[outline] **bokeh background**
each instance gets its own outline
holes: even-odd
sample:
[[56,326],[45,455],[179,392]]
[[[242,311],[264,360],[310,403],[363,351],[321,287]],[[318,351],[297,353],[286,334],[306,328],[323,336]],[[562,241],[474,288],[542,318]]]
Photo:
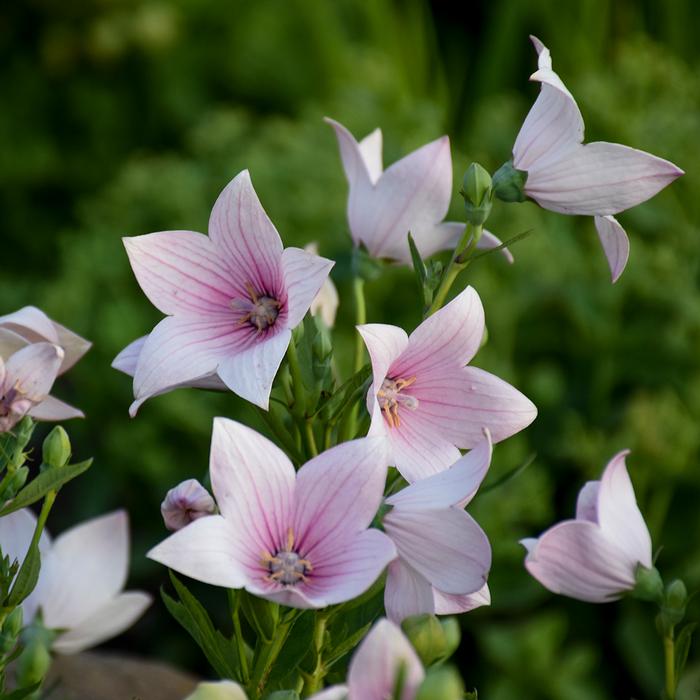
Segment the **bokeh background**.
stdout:
[[[553,215],[530,204],[496,206],[488,227],[504,239],[531,228],[534,233],[514,247],[515,266],[491,255],[474,264],[464,279],[476,287],[485,303],[490,340],[474,362],[520,387],[540,408],[534,426],[496,449],[490,478],[494,480],[536,452],[534,464],[507,485],[477,498],[471,510],[492,539],[492,606],[463,617],[464,643],[456,658],[467,683],[488,700],[597,700],[656,697],[661,684],[661,656],[649,609],[631,600],[597,607],[552,596],[526,575],[519,541],[572,514],[577,492],[621,448],[633,449],[628,464],[666,576],[682,575],[693,591],[700,585],[700,291],[697,164],[700,160],[700,10],[693,0],[482,1],[470,3],[327,0],[25,0],[0,6],[0,314],[32,303],[94,342],[94,349],[58,385],[57,394],[86,410],[87,420],[69,425],[77,457],[95,456],[94,469],[65,489],[48,525],[54,531],[119,506],[130,510],[134,557],[130,585],[157,593],[167,573],[143,554],[165,535],[158,506],[169,486],[206,471],[212,416],[228,414],[264,430],[254,413],[234,396],[183,390],[149,401],[133,421],[128,416],[131,381],[109,367],[116,352],[160,319],[132,277],[120,238],[165,229],[205,230],[210,207],[219,191],[240,169],[249,168],[260,199],[289,246],[318,241],[321,253],[339,261],[332,274],[343,300],[335,336],[339,347],[352,339],[349,244],[345,220],[346,187],[333,134],[321,117],[331,114],[360,137],[380,124],[384,131],[386,164],[444,132],[451,136],[455,169],[454,217],[461,217],[457,186],[468,162],[478,160],[492,171],[505,160],[538,88],[526,80],[537,64],[527,34],[536,34],[551,48],[556,68],[578,100],[590,140],[620,141],[671,159],[689,173],[652,201],[620,216],[633,242],[630,263],[621,280],[612,287],[591,219]],[[140,624],[110,646],[211,674],[197,647],[157,602]],[[369,286],[369,320],[413,327],[419,319],[419,297],[410,273],[397,267]],[[700,644],[693,648],[684,698],[700,697]],[[225,595],[195,587],[225,626]],[[690,616],[700,617],[700,604],[693,602]]]

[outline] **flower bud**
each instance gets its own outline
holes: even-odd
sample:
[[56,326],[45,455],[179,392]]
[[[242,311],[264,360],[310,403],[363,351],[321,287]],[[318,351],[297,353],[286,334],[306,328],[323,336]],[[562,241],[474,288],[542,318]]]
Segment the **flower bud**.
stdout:
[[181,529],[196,519],[213,514],[216,510],[216,505],[214,500],[207,490],[195,479],[188,479],[168,491],[161,505],[161,512],[166,528],[172,531]]
[[427,674],[417,693],[415,700],[461,700],[464,696],[464,685],[457,671],[453,667],[442,667],[431,669]]
[[404,632],[415,649],[423,664],[427,667],[446,656],[448,646],[446,636],[442,626],[435,615],[422,614],[405,618],[401,625]]
[[640,565],[637,568],[635,576],[636,583],[634,588],[631,592],[632,596],[640,600],[655,602],[661,602],[663,595],[663,582],[657,569],[653,567],[650,570]]
[[465,173],[460,193],[464,199],[467,221],[476,226],[482,225],[490,214],[493,194],[491,186],[492,182],[489,173],[479,163],[472,163]]
[[200,682],[194,692],[188,696],[185,700],[247,700],[246,695],[240,685],[232,681],[226,680],[215,682]]
[[23,625],[23,611],[22,607],[17,607],[11,612],[5,620],[2,626],[2,633],[15,638],[19,635]]
[[461,628],[458,621],[455,617],[446,617],[439,620],[442,628],[446,643],[446,652],[444,658],[448,658],[458,649],[461,639]]
[[496,197],[505,202],[524,202],[527,198],[524,188],[528,176],[528,172],[515,169],[512,160],[505,163],[493,176],[493,191]]
[[674,579],[666,588],[659,614],[657,618],[657,623],[661,629],[659,630],[664,634],[669,634],[676,625],[681,622],[685,615],[688,598],[686,586],[680,579]]
[[17,683],[19,687],[28,686],[35,684],[43,680],[49,669],[51,664],[51,655],[48,647],[41,638],[33,638],[24,648],[17,660]]
[[59,425],[53,428],[44,441],[42,450],[43,462],[51,467],[64,467],[68,462],[71,455],[71,445],[69,437],[63,427]]

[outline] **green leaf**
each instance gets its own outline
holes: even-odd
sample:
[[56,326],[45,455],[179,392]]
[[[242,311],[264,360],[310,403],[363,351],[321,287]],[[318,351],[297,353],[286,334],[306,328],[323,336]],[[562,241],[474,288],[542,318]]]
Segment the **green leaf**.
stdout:
[[38,690],[41,685],[41,681],[23,688],[17,689],[7,694],[2,694],[2,700],[21,700],[30,697],[34,692]]
[[327,401],[323,403],[318,412],[323,412],[324,419],[330,422],[334,422],[348,406],[352,405],[356,399],[357,395],[361,395],[365,384],[371,376],[371,368],[369,364],[362,368],[345,382]]
[[306,611],[295,620],[291,631],[275,663],[270,676],[270,683],[276,683],[295,671],[303,659],[309,652],[313,643],[315,624],[315,613],[311,611]]
[[675,672],[675,678],[680,679],[686,664],[693,634],[697,626],[697,623],[687,623],[681,630],[677,636],[675,642],[674,662]]
[[240,609],[249,624],[256,632],[258,637],[269,643],[273,640],[279,621],[279,606],[278,604],[250,594],[245,591],[240,591]]
[[296,691],[292,690],[279,690],[273,692],[266,696],[265,695],[265,700],[299,700],[300,696]]
[[517,466],[492,482],[479,489],[479,494],[483,494],[496,489],[504,485],[518,476],[533,463],[537,456],[537,453],[532,453],[523,463]]
[[79,463],[69,465],[59,468],[51,468],[41,473],[20,491],[15,498],[0,511],[0,518],[34,503],[42,498],[50,491],[57,491],[69,481],[83,473],[92,465],[92,458]]
[[30,548],[18,572],[8,598],[8,606],[13,607],[18,605],[31,594],[35,587],[38,579],[41,563],[41,559],[38,544],[31,547]]
[[369,622],[358,629],[353,633],[343,639],[338,645],[334,647],[328,655],[324,657],[324,668],[329,669],[337,662],[354,649],[367,634],[373,623]]

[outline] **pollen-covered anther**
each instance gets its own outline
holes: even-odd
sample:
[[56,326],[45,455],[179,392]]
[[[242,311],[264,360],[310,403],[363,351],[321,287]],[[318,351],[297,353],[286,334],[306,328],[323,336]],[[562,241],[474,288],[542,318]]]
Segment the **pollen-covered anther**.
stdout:
[[391,428],[400,426],[399,406],[412,410],[416,410],[419,404],[418,399],[413,395],[402,393],[404,389],[410,386],[416,381],[416,377],[391,379],[387,377],[383,382],[381,387],[377,394],[378,401],[381,409],[387,422]]
[[272,555],[268,552],[264,552],[260,562],[269,570],[266,580],[274,581],[283,585],[294,585],[300,581],[307,582],[307,574],[311,572],[313,568],[309,560],[301,557],[294,549],[294,536],[291,528],[287,535],[287,541],[284,549],[278,550],[276,554]]
[[278,317],[281,306],[281,303],[276,299],[266,294],[258,294],[250,282],[246,282],[245,286],[250,299],[233,299],[230,306],[235,310],[243,311],[244,315],[238,320],[238,325],[249,324],[257,329],[258,333],[261,333],[275,323]]

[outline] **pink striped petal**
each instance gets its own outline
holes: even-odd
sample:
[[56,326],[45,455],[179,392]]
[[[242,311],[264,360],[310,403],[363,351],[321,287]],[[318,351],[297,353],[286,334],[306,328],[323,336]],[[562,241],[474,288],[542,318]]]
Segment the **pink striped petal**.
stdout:
[[629,240],[625,231],[616,219],[612,216],[595,216],[594,220],[598,235],[607,259],[611,274],[613,284],[617,281],[624,270],[628,260],[629,254]]
[[247,282],[257,290],[279,299],[282,289],[282,277],[281,260],[283,247],[279,234],[264,210],[253,187],[248,170],[244,170],[235,177],[220,194],[211,212],[209,223],[209,235],[237,283],[243,291]]
[[29,415],[40,421],[61,421],[76,418],[84,418],[85,416],[82,411],[52,396],[48,396],[38,404],[32,407],[28,412]]
[[548,530],[535,541],[522,541],[528,550],[525,565],[530,574],[550,591],[587,602],[606,602],[619,598],[624,591],[633,589],[635,582],[635,567],[631,566],[628,558],[616,545],[611,542],[599,526],[588,521],[565,521]]
[[63,350],[59,347],[50,343],[39,342],[29,345],[21,349],[6,360],[5,365],[6,377],[10,379],[20,392],[32,400],[37,401],[44,399],[48,394],[54,382],[65,355]]
[[325,451],[304,465],[298,472],[297,479],[293,529],[297,537],[297,545],[306,557],[313,557],[316,552],[332,550],[340,540],[363,530],[370,525],[380,505],[387,474],[388,458],[386,441],[379,437],[370,437],[343,443]]
[[231,300],[239,295],[239,289],[232,283],[230,272],[213,242],[205,235],[189,231],[167,231],[123,239],[132,268],[140,286],[153,305],[165,314],[191,314],[198,315],[230,311]]
[[316,296],[326,280],[331,269],[335,263],[330,260],[297,248],[286,248],[282,255],[282,267],[285,287],[287,294],[287,327],[291,329],[299,324],[310,307]]
[[212,515],[197,520],[171,535],[147,553],[147,557],[191,578],[216,586],[231,588],[243,588],[250,578],[246,567],[247,552],[243,551],[241,541],[241,532],[234,530],[222,516]]
[[490,591],[486,583],[480,590],[474,593],[462,596],[446,594],[433,588],[435,612],[438,615],[456,615],[468,612],[479,607],[491,604],[491,598]]
[[243,398],[266,410],[268,409],[271,388],[280,365],[289,345],[292,330],[284,329],[274,335],[270,334],[260,340],[255,339],[255,344],[247,348],[234,353],[222,360],[217,369],[218,376],[230,389]]
[[62,654],[69,654],[78,653],[99,644],[120,634],[134,624],[142,615],[152,602],[152,596],[143,592],[129,591],[118,595],[108,601],[91,615],[84,619],[74,620],[70,629],[58,637],[52,644],[52,651]]
[[410,510],[395,508],[386,515],[383,521],[385,531],[394,542],[400,557],[429,581],[433,586],[446,593],[459,594],[473,593],[483,587],[491,562],[491,549],[486,535],[476,522],[464,510],[453,508],[434,511]]
[[425,675],[422,665],[415,651],[398,626],[386,619],[380,619],[374,626],[357,649],[349,666],[348,677],[349,695],[352,700],[384,700],[392,695],[398,674],[401,668],[404,675],[404,685],[401,700],[413,700]]
[[629,453],[628,449],[617,454],[607,465],[602,476],[598,492],[598,520],[600,527],[606,538],[628,556],[633,565],[640,563],[647,568],[652,567],[652,548],[650,535],[646,524],[637,504],[633,487],[626,468],[625,458]]
[[148,336],[142,336],[129,344],[118,354],[112,362],[111,366],[115,369],[133,377],[135,374],[139,358]]
[[592,522],[598,524],[598,502],[600,481],[588,481],[580,491],[577,499],[576,512],[576,520],[583,520]]
[[383,172],[383,138],[381,128],[377,128],[359,142],[358,146],[360,154],[363,160],[372,184],[375,184]]
[[399,558],[389,564],[385,588],[384,601],[387,617],[398,624],[407,617],[427,613],[432,615],[435,611],[432,586],[423,576]]

